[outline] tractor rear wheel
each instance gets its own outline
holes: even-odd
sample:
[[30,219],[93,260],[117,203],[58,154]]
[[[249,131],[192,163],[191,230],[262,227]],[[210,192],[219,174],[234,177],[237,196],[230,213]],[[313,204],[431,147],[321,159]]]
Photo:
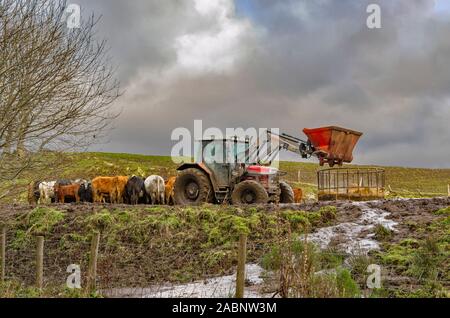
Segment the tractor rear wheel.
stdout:
[[236,185],[233,192],[231,197],[232,203],[236,205],[253,204],[264,204],[268,202],[269,198],[267,192],[263,186],[259,183],[255,181],[251,180],[247,180],[240,183]]
[[177,205],[197,205],[210,202],[213,197],[213,192],[211,183],[208,176],[202,171],[198,169],[194,168],[190,168],[182,171],[179,174],[174,185],[174,203]]
[[295,202],[294,193],[292,188],[288,183],[284,182],[280,182],[280,187],[281,191],[280,198],[280,203],[284,203],[288,204],[293,203]]

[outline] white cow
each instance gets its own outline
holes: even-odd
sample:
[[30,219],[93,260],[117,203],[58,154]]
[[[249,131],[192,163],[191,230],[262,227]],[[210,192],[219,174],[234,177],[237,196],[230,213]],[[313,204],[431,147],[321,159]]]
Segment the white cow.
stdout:
[[52,181],[50,182],[41,182],[39,185],[39,191],[40,195],[39,202],[40,204],[44,203],[51,203],[51,200],[55,198],[55,193],[54,189],[56,184],[56,181]]
[[151,199],[152,204],[165,204],[165,183],[163,178],[159,176],[153,175],[146,179],[144,183],[146,192]]

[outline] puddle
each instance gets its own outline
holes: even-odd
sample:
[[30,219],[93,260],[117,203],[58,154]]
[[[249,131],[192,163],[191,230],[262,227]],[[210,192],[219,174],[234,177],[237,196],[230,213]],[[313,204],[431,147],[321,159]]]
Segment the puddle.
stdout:
[[379,249],[379,243],[373,238],[373,234],[370,234],[371,230],[378,224],[381,224],[385,227],[395,232],[395,226],[397,223],[386,218],[390,213],[380,209],[369,207],[366,202],[355,202],[351,204],[360,208],[361,210],[361,216],[353,222],[340,223],[340,224],[330,227],[322,228],[313,233],[308,235],[308,239],[319,246],[322,249],[326,249],[332,241],[336,239],[336,247],[344,251],[349,254],[362,253],[360,252],[366,253],[371,250]]
[[[115,289],[103,292],[104,296],[115,298],[115,297],[122,298],[230,298],[234,297],[236,278],[236,274],[218,277],[186,284],[173,285],[168,284],[146,288],[131,288]],[[261,287],[263,280],[261,277],[264,271],[261,267],[255,264],[248,264],[246,267],[246,281],[251,285],[245,288],[245,298],[256,298],[269,297],[272,295],[265,295],[259,292],[259,287]]]

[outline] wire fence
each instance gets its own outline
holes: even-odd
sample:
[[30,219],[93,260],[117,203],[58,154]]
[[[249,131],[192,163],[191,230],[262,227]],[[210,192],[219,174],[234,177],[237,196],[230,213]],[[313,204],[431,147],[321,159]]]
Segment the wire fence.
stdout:
[[[149,297],[154,298],[165,297],[234,297],[236,290],[236,284],[235,265],[240,256],[238,252],[238,242],[231,247],[232,252],[229,256],[226,264],[215,264],[215,270],[208,273],[208,264],[200,263],[199,254],[188,250],[179,250],[174,246],[171,254],[161,253],[161,246],[152,246],[152,242],[146,242],[141,244],[121,242],[117,244],[113,244],[108,237],[100,238],[98,246],[93,246],[95,233],[85,239],[81,239],[82,235],[70,234],[70,236],[44,237],[42,265],[39,264],[38,236],[21,241],[11,232],[6,231],[5,247],[1,242],[1,246],[5,251],[5,256],[0,256],[5,281],[14,281],[26,286],[41,288],[63,288],[70,287],[67,283],[72,277],[73,283],[77,279],[73,274],[71,267],[75,266],[80,269],[79,274],[81,289],[88,294],[94,290],[107,297]],[[247,278],[246,283],[255,285],[261,283],[262,269],[256,265],[251,265],[247,270]],[[245,252],[264,247],[262,243],[257,247],[251,242]],[[186,264],[194,264],[198,268],[185,268]],[[40,274],[43,278],[42,287],[37,280]],[[93,250],[97,250],[96,259],[93,265]],[[217,267],[224,265],[223,271],[217,273]],[[248,296],[257,297],[259,293],[251,292]]]
[[[239,249],[240,241],[233,244],[227,263],[217,265],[223,267],[223,271],[208,272],[208,264],[198,262],[198,254],[188,251],[179,250],[175,247],[170,255],[160,253],[161,246],[156,247],[150,242],[140,244],[122,242],[116,245],[100,234],[99,245],[94,244],[97,232],[82,240],[82,235],[73,234],[44,238],[42,268],[38,263],[38,236],[24,241],[19,241],[7,231],[6,236],[5,257],[1,259],[4,266],[5,281],[16,281],[26,286],[35,286],[39,288],[70,287],[67,282],[77,280],[69,266],[76,265],[80,270],[79,275],[80,287],[87,295],[95,290],[105,297],[162,298],[213,298],[220,297],[225,298],[236,297],[238,285],[245,289],[245,297],[257,298],[262,297],[270,298],[275,294],[275,290],[263,282],[270,281],[270,275],[250,257],[245,265],[245,257],[257,251],[265,251],[259,255],[269,252],[274,245],[274,241],[258,240],[249,240],[244,249]],[[237,282],[236,266],[244,256],[245,278],[241,283]],[[331,257],[345,257],[345,253],[330,250],[320,252],[324,255]],[[189,271],[184,271],[186,264],[194,264],[198,267],[191,276],[187,276]],[[287,244],[289,238],[277,240],[276,244]],[[42,287],[37,280],[40,273],[43,278]]]

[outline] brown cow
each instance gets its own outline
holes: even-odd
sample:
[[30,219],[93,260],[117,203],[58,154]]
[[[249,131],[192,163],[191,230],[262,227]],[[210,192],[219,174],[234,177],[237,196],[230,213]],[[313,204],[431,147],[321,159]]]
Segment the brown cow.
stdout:
[[175,182],[176,181],[176,177],[172,177],[168,179],[165,184],[165,191],[166,203],[170,205],[173,205],[174,203],[174,195],[173,191]]
[[119,176],[115,178],[116,196],[117,203],[124,203],[124,198],[127,182],[128,184],[129,177],[123,176]]
[[66,203],[65,202],[66,197],[70,197],[75,199],[76,203],[80,203],[80,198],[79,194],[80,184],[74,184],[70,185],[56,185],[55,188],[55,194],[56,202],[62,203]]
[[93,199],[94,203],[100,203],[105,202],[105,195],[109,196],[111,204],[117,202],[116,197],[117,190],[116,187],[116,177],[98,177],[92,180],[92,185]]
[[128,181],[128,177],[122,176],[116,177],[98,177],[92,180],[93,199],[95,203],[105,202],[105,196],[109,196],[111,203],[123,203],[124,199],[125,188]]
[[294,202],[297,203],[302,203],[303,199],[303,192],[301,188],[295,188],[297,189],[293,189],[294,193]]

